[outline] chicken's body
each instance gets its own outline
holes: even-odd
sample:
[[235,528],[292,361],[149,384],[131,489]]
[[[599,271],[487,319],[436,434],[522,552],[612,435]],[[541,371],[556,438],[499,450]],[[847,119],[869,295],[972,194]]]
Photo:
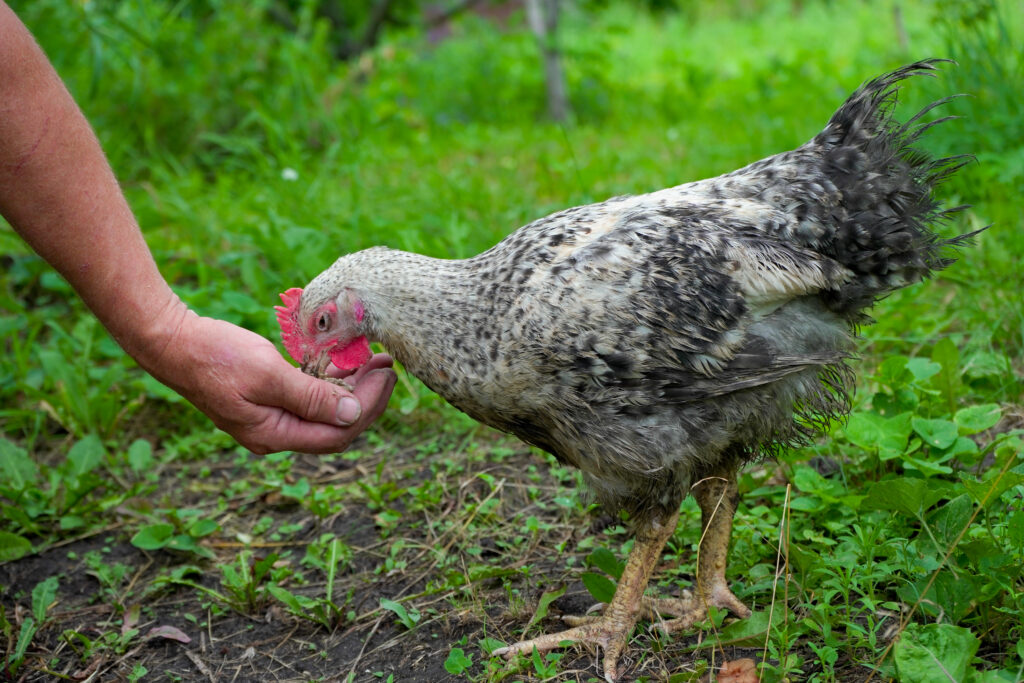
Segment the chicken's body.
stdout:
[[514,434],[582,470],[589,489],[609,511],[627,510],[639,540],[606,616],[568,631],[515,645],[508,652],[550,649],[565,639],[595,642],[606,648],[605,674],[614,679],[617,659],[639,614],[650,611],[640,599],[664,543],[673,530],[680,502],[694,484],[707,529],[695,598],[654,608],[680,616],[685,627],[702,616],[707,602],[747,613],[724,584],[724,560],[735,497],[734,471],[746,460],[812,436],[847,408],[852,376],[846,365],[862,310],[880,296],[946,265],[941,242],[926,226],[942,216],[930,192],[935,181],[957,164],[931,160],[905,146],[917,136],[895,127],[886,110],[900,78],[934,68],[926,61],[873,81],[853,95],[812,142],[724,176],[559,212],[523,227],[488,251],[468,260],[439,260],[378,247],[342,258],[314,280],[283,314],[283,324],[318,333],[307,322],[325,315],[332,326],[351,309],[351,333],[309,339],[310,348],[349,343],[357,333],[380,342],[412,373],[451,403],[483,423]]

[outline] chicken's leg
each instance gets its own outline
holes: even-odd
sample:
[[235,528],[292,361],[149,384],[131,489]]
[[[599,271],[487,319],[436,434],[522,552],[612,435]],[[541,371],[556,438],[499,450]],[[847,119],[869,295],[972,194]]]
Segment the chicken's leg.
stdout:
[[619,656],[625,648],[637,620],[643,610],[643,595],[666,541],[672,534],[678,522],[678,512],[666,520],[653,522],[637,531],[633,547],[611,602],[600,617],[566,617],[565,621],[576,626],[562,632],[544,635],[495,650],[493,654],[511,657],[518,653],[529,654],[535,648],[541,652],[553,650],[566,641],[597,645],[604,649],[604,677],[610,682],[617,680],[618,670],[617,665]]
[[[664,599],[644,598],[644,615],[657,623],[657,627],[666,634],[689,628],[706,617],[708,605],[728,609],[741,618],[749,617],[751,612],[732,592],[725,578],[725,571],[732,524],[737,502],[736,471],[730,471],[721,476],[711,476],[700,481],[691,489],[702,512],[702,539],[699,545],[695,591],[687,591],[682,598],[670,598]],[[669,615],[677,618],[666,621],[659,621],[660,615]]]

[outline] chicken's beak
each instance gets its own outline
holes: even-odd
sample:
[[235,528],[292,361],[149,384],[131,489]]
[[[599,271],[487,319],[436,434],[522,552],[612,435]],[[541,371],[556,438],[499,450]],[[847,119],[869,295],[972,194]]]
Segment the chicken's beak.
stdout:
[[329,353],[326,349],[317,353],[307,353],[304,357],[301,368],[302,372],[317,378],[323,379],[326,375],[326,372],[331,363]]

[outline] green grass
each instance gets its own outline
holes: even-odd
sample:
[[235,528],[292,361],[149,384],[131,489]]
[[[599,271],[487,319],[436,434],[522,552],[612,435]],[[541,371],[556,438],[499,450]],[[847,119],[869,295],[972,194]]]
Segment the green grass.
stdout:
[[[193,308],[277,338],[272,308],[278,291],[303,283],[341,254],[379,244],[446,257],[474,255],[525,222],[560,208],[716,175],[813,137],[848,92],[869,77],[916,58],[947,55],[960,63],[907,85],[901,114],[954,91],[968,94],[946,108],[961,118],[935,128],[924,144],[936,154],[972,153],[978,159],[943,187],[948,202],[974,205],[942,229],[947,236],[991,225],[947,272],[881,301],[864,336],[855,414],[826,441],[745,473],[729,569],[756,617],[730,624],[719,614],[701,647],[657,643],[638,666],[664,652],[673,681],[722,661],[714,643],[738,643],[766,653],[764,680],[848,680],[850,676],[923,680],[936,658],[961,681],[1016,680],[1024,670],[1023,366],[1024,136],[1022,43],[1024,18],[1020,3],[899,3],[907,44],[903,49],[891,2],[759,2],[754,11],[701,2],[682,12],[647,14],[621,2],[569,11],[561,38],[575,114],[565,127],[543,121],[543,83],[533,40],[519,28],[502,31],[472,16],[455,24],[451,39],[430,46],[415,29],[390,33],[382,45],[349,64],[330,61],[327,27],[307,14],[296,33],[265,20],[261,3],[76,3],[36,0],[12,4],[34,31],[95,126],[167,279]],[[392,629],[395,637],[413,638],[462,613],[477,614],[485,634],[453,636],[442,656],[445,671],[461,680],[499,680],[508,673],[489,653],[537,616],[558,575],[603,596],[629,543],[620,524],[579,539],[562,531],[588,525],[587,510],[575,495],[576,475],[537,455],[503,480],[494,478],[515,448],[486,435],[411,379],[401,381],[391,408],[359,450],[324,462],[367,468],[356,481],[335,481],[284,456],[251,459],[172,393],[144,376],[90,317],[62,280],[4,228],[0,331],[0,562],[105,533],[172,562],[135,583],[94,558],[81,566],[117,605],[103,639],[67,640],[81,653],[122,655],[134,645],[128,603],[188,590],[204,605],[195,623],[260,612],[272,604],[326,634],[339,628]],[[12,677],[30,665],[33,639],[59,626],[29,585],[21,597],[5,594],[0,623],[12,654],[2,663]],[[660,579],[665,592],[689,584],[699,527],[696,506],[687,500]],[[374,540],[353,549],[330,525],[338,513],[369,516]],[[521,662],[520,674],[540,678],[571,667],[556,656]],[[500,592],[510,627],[478,593],[485,584]],[[223,487],[206,480],[223,467],[238,474]],[[34,609],[32,622],[14,616],[14,601]],[[382,588],[369,605],[358,597],[367,584]],[[401,595],[389,582],[419,576]],[[295,509],[312,522],[303,527],[288,517]]]

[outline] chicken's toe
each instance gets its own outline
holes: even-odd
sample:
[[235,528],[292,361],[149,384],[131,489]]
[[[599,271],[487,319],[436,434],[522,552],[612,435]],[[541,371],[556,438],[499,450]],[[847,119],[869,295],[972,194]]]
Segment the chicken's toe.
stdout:
[[529,655],[535,649],[539,652],[546,652],[560,647],[568,642],[600,647],[604,651],[603,672],[605,680],[612,683],[618,679],[618,660],[627,644],[635,622],[628,619],[617,619],[607,616],[584,617],[564,618],[567,622],[580,624],[567,630],[551,634],[547,634],[494,650],[492,654],[511,658],[518,654]]
[[345,389],[350,392],[354,392],[354,387],[348,383],[345,379],[325,375],[320,378]]
[[[712,606],[729,610],[742,619],[751,616],[751,610],[737,598],[724,582],[713,586],[705,600],[691,591],[685,591],[682,598],[645,598],[643,607],[648,617],[653,623],[652,627],[666,635],[690,628],[707,617],[707,607]],[[662,615],[672,616],[674,619],[662,620]]]

